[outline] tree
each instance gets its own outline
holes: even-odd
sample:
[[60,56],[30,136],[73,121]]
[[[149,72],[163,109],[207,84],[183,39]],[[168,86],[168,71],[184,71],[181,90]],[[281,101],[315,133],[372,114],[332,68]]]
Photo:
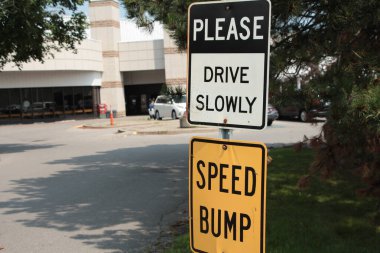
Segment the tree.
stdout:
[[129,0],[124,0],[123,2],[126,9],[128,17],[134,19],[137,25],[151,30],[155,21],[161,22],[170,33],[171,31],[171,35],[176,42],[178,46],[182,50],[186,48],[187,34],[187,13],[188,7],[191,3],[196,2],[201,2],[194,0],[165,0],[151,1]]
[[20,68],[22,63],[34,60],[43,62],[44,57],[62,49],[69,50],[75,50],[75,44],[85,38],[85,30],[87,26],[85,14],[78,10],[78,6],[83,4],[85,0],[1,0],[0,5],[0,69],[2,69],[6,63],[12,62]]
[[[289,69],[293,69],[293,76],[303,72],[307,74],[308,85],[318,86],[323,92],[323,98],[331,100],[331,105],[329,115],[320,135],[306,141],[310,143],[317,151],[317,155],[308,175],[300,180],[300,186],[304,185],[312,176],[318,174],[328,178],[336,170],[346,170],[359,171],[359,175],[369,186],[360,193],[380,197],[380,91],[379,84],[380,44],[380,0],[272,0],[272,34],[270,84],[280,83],[283,76]],[[139,25],[147,27],[154,21],[161,21],[170,32],[180,48],[186,48],[187,9],[190,3],[199,1],[181,0],[167,0],[151,1],[123,0],[128,12],[128,16],[135,19]]]
[[164,84],[161,89],[160,94],[165,95],[171,96],[174,97],[181,97],[185,95],[186,95],[186,88],[185,88],[182,86],[176,86]]
[[[298,70],[306,68],[313,69],[309,85],[324,86],[324,96],[331,101],[330,113],[320,135],[308,140],[317,151],[317,156],[310,169],[309,175],[300,180],[300,186],[304,185],[312,175],[320,174],[324,177],[330,177],[335,170],[352,170],[364,180],[368,185],[367,189],[362,189],[361,193],[380,197],[380,93],[378,76],[380,60],[379,42],[380,30],[379,1],[374,0],[364,1],[342,0],[330,1],[293,1],[275,1],[273,5],[273,16],[272,31],[273,45],[271,62],[272,79],[276,79],[284,69],[290,66]],[[327,61],[331,62],[324,69],[319,66]]]

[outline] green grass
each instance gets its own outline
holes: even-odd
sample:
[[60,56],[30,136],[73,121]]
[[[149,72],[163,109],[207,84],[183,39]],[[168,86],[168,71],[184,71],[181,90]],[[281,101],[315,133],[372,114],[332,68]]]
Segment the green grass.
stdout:
[[[358,197],[355,192],[360,185],[357,179],[350,174],[346,175],[336,175],[333,180],[324,181],[314,180],[308,189],[300,191],[296,186],[298,179],[307,172],[308,167],[313,158],[312,150],[306,150],[300,153],[295,153],[292,148],[277,149],[270,151],[273,161],[268,167],[267,198],[267,227],[266,240],[268,253],[375,253],[380,252],[380,227],[376,227],[373,222],[376,208],[376,200]],[[187,234],[177,237],[171,248],[164,252],[169,253],[191,252],[189,248],[189,236]]]

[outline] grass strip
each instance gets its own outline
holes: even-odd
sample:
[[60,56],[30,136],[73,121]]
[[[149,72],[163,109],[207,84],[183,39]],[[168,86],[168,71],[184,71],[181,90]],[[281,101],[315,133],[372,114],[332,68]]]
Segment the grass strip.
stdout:
[[[359,198],[355,192],[360,186],[360,180],[350,173],[341,172],[336,174],[333,179],[325,180],[314,179],[309,188],[302,190],[298,189],[296,185],[300,177],[307,173],[309,165],[313,160],[313,151],[305,150],[299,153],[290,148],[273,149],[270,153],[274,161],[268,166],[267,199],[267,232],[266,236],[267,252],[272,253],[369,253],[380,252],[380,227],[375,225],[373,221],[376,214],[376,200],[368,198]],[[191,253],[189,246],[189,234],[179,236],[174,240],[173,245],[164,253]]]

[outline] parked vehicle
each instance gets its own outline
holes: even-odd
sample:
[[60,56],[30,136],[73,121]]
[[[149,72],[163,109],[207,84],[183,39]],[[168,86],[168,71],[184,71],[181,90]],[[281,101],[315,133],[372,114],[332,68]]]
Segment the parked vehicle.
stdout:
[[286,104],[288,105],[281,106],[277,108],[279,113],[279,117],[284,118],[296,118],[300,120],[302,122],[307,122],[311,120],[316,117],[326,117],[327,113],[327,108],[319,105],[316,105],[310,108],[308,108],[300,104]]
[[177,119],[182,117],[184,114],[186,110],[186,96],[180,96],[172,97],[165,95],[161,95],[156,98],[156,100],[154,104],[154,111],[155,119],[159,120],[163,118],[170,117],[173,119]]
[[55,110],[55,102],[34,102],[32,105],[32,110],[35,111],[54,112],[53,111]]
[[267,115],[267,126],[271,126],[274,120],[276,120],[279,116],[278,111],[270,104],[268,104]]
[[321,100],[320,105],[318,108],[317,112],[316,113],[316,117],[327,117],[327,115],[331,102],[329,101],[325,101]]
[[18,113],[22,112],[21,111],[21,106],[18,104],[11,104],[7,106],[5,110],[5,112]]
[[280,118],[296,118],[303,122],[307,122],[316,117],[325,117],[329,106],[329,102],[325,103],[320,99],[318,95],[313,96],[302,91],[296,91],[289,94],[281,94],[276,96],[271,99],[278,111]]

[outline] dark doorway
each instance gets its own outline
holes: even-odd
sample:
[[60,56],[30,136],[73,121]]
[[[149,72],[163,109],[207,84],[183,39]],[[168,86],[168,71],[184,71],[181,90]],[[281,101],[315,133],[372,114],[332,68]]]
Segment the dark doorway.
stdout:
[[160,94],[163,84],[148,84],[144,85],[126,85],[125,87],[126,113],[128,115],[143,115],[148,114],[148,109],[149,101],[156,98]]

